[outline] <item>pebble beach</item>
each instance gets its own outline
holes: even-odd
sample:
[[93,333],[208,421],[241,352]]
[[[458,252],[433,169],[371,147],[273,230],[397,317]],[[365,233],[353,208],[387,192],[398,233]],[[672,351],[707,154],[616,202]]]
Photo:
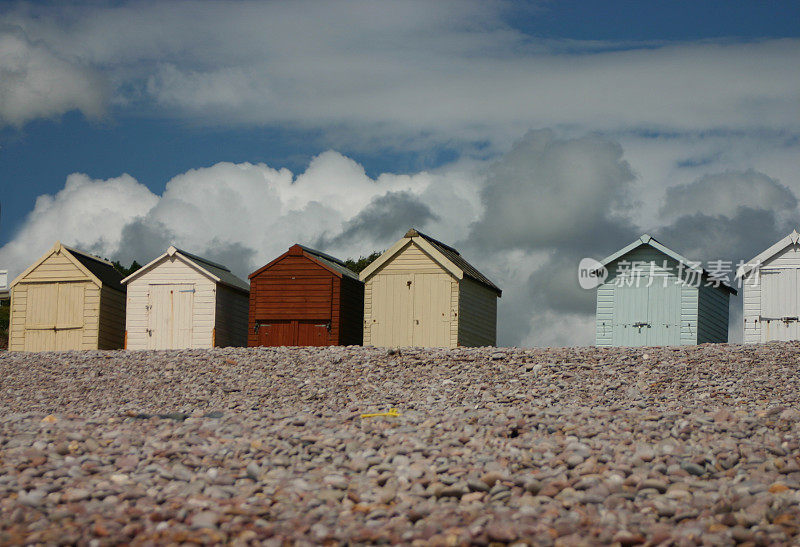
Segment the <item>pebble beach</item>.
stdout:
[[486,348],[427,349],[329,348],[231,348],[208,350],[126,352],[0,353],[0,544],[228,544],[593,545],[736,545],[797,544],[800,530],[800,343],[776,343],[756,346],[708,345],[682,348],[548,349]]

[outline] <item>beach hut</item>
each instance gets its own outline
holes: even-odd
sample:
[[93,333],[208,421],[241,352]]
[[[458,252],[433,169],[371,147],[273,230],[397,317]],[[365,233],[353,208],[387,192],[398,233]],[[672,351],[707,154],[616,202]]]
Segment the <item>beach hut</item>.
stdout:
[[362,344],[363,284],[355,273],[348,269],[342,261],[331,256],[295,243],[284,253],[250,275],[251,286],[248,346],[305,346],[358,345]]
[[743,343],[757,343],[778,340],[800,340],[800,247],[800,234],[794,231],[742,266],[737,273],[737,278],[741,280],[743,293]]
[[120,283],[122,276],[108,261],[68,247],[57,241],[52,248],[11,283],[11,322],[9,334],[9,350],[15,351],[86,350],[93,349],[118,349],[123,347],[125,314],[125,287]]
[[414,346],[429,347],[490,346],[496,344],[497,299],[502,295],[501,290],[462,257],[457,250],[412,228],[401,239],[361,272],[360,277],[365,284],[364,327],[364,344],[375,346]]
[[126,348],[130,350],[204,348],[246,345],[249,287],[247,282],[232,274],[227,267],[171,246],[166,252],[129,276],[122,281],[127,287]]
[[660,243],[648,235],[643,236],[601,262],[608,276],[597,288],[596,343],[600,347],[617,346],[639,347],[647,346],[690,345],[713,342],[723,343],[728,341],[729,297],[737,292],[732,287],[712,276],[696,262],[690,261]]

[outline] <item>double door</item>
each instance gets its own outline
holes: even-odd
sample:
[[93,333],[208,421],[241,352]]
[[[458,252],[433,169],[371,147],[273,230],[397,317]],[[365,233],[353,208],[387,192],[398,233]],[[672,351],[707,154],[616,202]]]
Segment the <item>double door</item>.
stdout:
[[449,275],[442,273],[410,273],[406,274],[387,274],[375,276],[372,281],[372,317],[365,319],[370,322],[371,334],[371,344],[377,346],[398,346],[449,347],[451,343],[451,326],[455,320],[455,311],[451,306],[452,279]]
[[87,287],[92,284],[84,282],[59,282],[61,283],[31,284],[27,286],[27,301],[25,321],[25,334],[24,347],[25,351],[58,351],[83,349],[83,338],[85,326],[84,317],[84,307]]
[[656,277],[650,282],[648,277],[641,277],[628,284],[614,287],[614,312],[612,342],[613,346],[632,347],[680,345],[681,321],[681,296],[682,286],[667,278],[666,287],[662,277]]
[[148,305],[148,349],[183,349],[192,347],[193,327],[193,317],[195,288],[194,284],[151,284],[149,288]]
[[760,314],[761,342],[796,340],[800,339],[800,323],[797,318],[800,313],[800,297],[798,290],[800,270],[792,268],[780,269],[763,269],[759,271],[761,287],[761,309]]

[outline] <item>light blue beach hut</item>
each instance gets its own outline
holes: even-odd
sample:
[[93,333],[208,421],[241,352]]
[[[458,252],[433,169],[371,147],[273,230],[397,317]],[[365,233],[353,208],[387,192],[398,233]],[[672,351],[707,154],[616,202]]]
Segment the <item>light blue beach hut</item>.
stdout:
[[600,274],[606,276],[597,289],[596,328],[596,345],[602,347],[625,347],[687,345],[715,342],[724,343],[728,341],[729,297],[737,291],[704,269],[699,263],[687,259],[645,234],[627,246],[603,260]]

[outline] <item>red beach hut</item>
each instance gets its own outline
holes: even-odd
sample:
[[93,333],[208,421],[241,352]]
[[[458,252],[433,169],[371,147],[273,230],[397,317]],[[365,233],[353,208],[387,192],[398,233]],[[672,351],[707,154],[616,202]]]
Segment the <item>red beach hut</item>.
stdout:
[[361,345],[363,338],[363,309],[364,287],[357,274],[348,269],[341,260],[296,243],[286,252],[250,275],[250,297],[248,346],[302,346]]

